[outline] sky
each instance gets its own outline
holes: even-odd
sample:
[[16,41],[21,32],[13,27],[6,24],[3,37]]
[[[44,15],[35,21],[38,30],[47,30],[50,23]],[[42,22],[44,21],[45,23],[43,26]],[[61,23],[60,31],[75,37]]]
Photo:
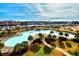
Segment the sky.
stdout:
[[68,20],[72,21],[76,21],[74,20],[79,21],[79,3],[0,3],[0,21],[66,21],[64,20],[70,21]]

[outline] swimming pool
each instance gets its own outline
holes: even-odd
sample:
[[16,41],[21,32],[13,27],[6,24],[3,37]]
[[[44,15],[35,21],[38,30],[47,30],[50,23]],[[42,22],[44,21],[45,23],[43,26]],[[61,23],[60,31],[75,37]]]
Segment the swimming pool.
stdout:
[[[22,35],[9,38],[8,39],[4,44],[5,44],[5,46],[13,47],[18,43],[22,43],[23,41],[27,41],[29,36],[32,35],[34,35],[40,33],[44,33],[49,34],[51,30],[38,30],[40,31],[33,30],[29,30],[31,31],[26,31],[21,33]],[[54,35],[59,36],[59,32],[57,31],[52,31],[55,33],[51,35]],[[69,33],[69,38],[74,38],[75,37],[74,34]],[[64,32],[63,31],[63,33],[64,33]],[[64,36],[64,35],[63,34],[63,36]]]

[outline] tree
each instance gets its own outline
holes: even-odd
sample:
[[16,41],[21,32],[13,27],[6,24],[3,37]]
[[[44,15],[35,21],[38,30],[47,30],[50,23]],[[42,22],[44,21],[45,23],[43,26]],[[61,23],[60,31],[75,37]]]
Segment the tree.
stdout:
[[75,36],[78,41],[79,41],[79,32],[77,32]]
[[2,56],[1,51],[0,52],[0,56]]
[[51,44],[52,40],[48,38],[45,38],[45,41],[49,44]]
[[42,42],[40,38],[37,38],[33,40],[32,44],[37,43],[41,44]]
[[73,41],[79,43],[79,33],[78,31],[75,35],[75,38],[73,38]]
[[12,55],[21,55],[27,51],[28,50],[28,46],[26,41],[21,42],[23,43],[19,43],[15,45],[13,50]]
[[51,36],[54,32],[52,31],[50,31]]
[[29,36],[28,39],[28,40],[32,41],[30,40],[33,40],[33,36]]
[[0,33],[0,37],[1,37],[5,34],[6,34],[4,31]]
[[70,35],[67,33],[64,34],[66,37]]
[[23,41],[21,45],[23,48],[22,47],[21,52],[22,54],[26,52],[27,50],[28,52],[28,45],[27,41]]
[[59,37],[59,39],[58,37],[59,41],[66,41],[68,39],[64,37]]
[[39,51],[41,47],[37,45],[33,45],[31,48],[32,52],[36,53],[37,52]]
[[79,43],[78,39],[76,38],[71,39],[75,42]]
[[63,32],[59,32],[59,35],[63,35]]
[[51,36],[50,33],[47,37],[46,39],[45,37],[45,41],[49,44],[51,44],[51,43],[56,41],[56,36],[55,35]]
[[79,32],[77,32],[76,34],[77,35],[75,36],[79,38]]
[[52,37],[50,34],[46,37],[49,39],[53,38]]
[[44,53],[47,54],[51,53],[52,49],[46,46],[44,46]]
[[14,48],[13,52],[14,52],[18,55],[22,54],[21,53],[22,48],[23,48],[21,44],[19,43],[15,45]]
[[0,43],[0,49],[5,45],[2,43]]
[[40,39],[44,39],[44,35],[41,33],[38,34],[38,35]]
[[56,39],[56,35],[51,36],[54,38],[52,39]]
[[25,49],[27,45],[28,47],[28,45],[27,41],[23,41],[22,44],[22,45]]
[[47,38],[49,40],[51,41],[49,42],[52,42],[56,41],[56,35],[51,36],[50,33]]

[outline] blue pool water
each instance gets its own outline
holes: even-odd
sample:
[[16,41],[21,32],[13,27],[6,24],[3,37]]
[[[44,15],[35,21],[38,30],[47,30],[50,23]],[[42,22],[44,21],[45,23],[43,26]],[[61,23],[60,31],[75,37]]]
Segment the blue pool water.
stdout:
[[[51,30],[42,30],[38,31],[32,30],[30,31],[26,31],[21,33],[22,35],[14,37],[8,38],[8,40],[4,43],[6,47],[7,46],[12,47],[16,45],[18,43],[22,43],[23,41],[27,41],[29,36],[32,35],[34,35],[40,33],[44,33],[49,34]],[[55,33],[51,35],[54,35],[59,36],[59,33],[56,31],[53,32]],[[74,35],[70,33],[69,34],[69,38],[74,38]]]

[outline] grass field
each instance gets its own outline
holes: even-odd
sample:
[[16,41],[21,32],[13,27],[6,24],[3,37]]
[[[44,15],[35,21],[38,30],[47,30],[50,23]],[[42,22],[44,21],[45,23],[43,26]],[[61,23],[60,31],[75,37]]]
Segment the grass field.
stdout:
[[[38,45],[41,47],[39,51],[35,53],[34,53],[31,51],[30,50],[23,54],[23,56],[64,56],[64,54],[59,51],[55,50],[52,49],[51,53],[47,54],[44,53],[44,46],[46,45],[43,44]],[[61,48],[72,55],[75,55],[71,53],[73,53],[77,50],[79,50],[79,44],[75,42],[71,41],[63,41],[63,43],[65,47],[66,48]],[[71,48],[69,48],[66,44],[66,42],[69,42],[71,44]],[[60,47],[59,44],[58,40],[57,42],[56,40],[56,47]]]
[[34,53],[31,51],[29,51],[23,54],[23,56],[48,56],[48,54],[44,54],[44,50],[43,50],[45,45],[41,44],[40,46],[41,46],[40,50],[38,52]]

